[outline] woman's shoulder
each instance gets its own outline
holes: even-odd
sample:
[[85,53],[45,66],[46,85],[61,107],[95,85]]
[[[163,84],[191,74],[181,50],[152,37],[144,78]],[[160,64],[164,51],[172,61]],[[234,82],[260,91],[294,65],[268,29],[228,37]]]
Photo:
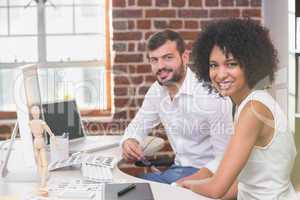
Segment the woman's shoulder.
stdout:
[[242,114],[245,117],[249,117],[251,116],[257,119],[262,122],[267,122],[269,123],[274,120],[274,105],[276,108],[276,102],[271,95],[267,92],[263,90],[252,91],[245,99],[240,105],[238,108],[238,112],[237,116],[239,119]]
[[272,112],[267,105],[263,102],[256,99],[252,99],[248,101],[247,101],[243,108],[241,112],[245,113],[243,112],[251,113],[254,117],[259,118],[265,117],[272,118]]
[[270,110],[272,110],[272,107],[276,106],[277,104],[273,97],[266,91],[264,90],[254,90],[242,101],[238,108],[241,112],[242,109],[243,111],[247,104],[249,108],[250,107],[255,108],[252,106],[256,106],[258,110],[262,108],[262,106],[269,109]]

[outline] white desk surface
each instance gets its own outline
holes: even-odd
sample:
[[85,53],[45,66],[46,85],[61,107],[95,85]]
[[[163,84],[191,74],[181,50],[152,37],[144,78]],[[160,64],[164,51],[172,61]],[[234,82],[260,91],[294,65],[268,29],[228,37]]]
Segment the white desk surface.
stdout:
[[[184,199],[193,200],[208,200],[211,198],[207,198],[194,193],[186,189],[182,188],[154,182],[149,182],[150,183],[155,200],[167,200],[165,199],[180,200]],[[0,181],[0,200],[23,200],[25,196],[27,196],[34,193],[34,192],[38,186],[38,182],[10,182]],[[73,168],[69,168],[67,169],[54,171],[50,172],[50,179],[48,182],[64,179],[62,181],[78,179],[82,178],[81,174],[79,169]],[[124,173],[117,166],[113,170],[114,181],[119,182],[147,182],[147,181],[132,176]],[[119,147],[109,149],[105,150],[96,152],[97,153],[101,153],[101,155],[111,156],[115,156],[121,159],[121,151]],[[111,137],[121,137],[119,136],[97,136],[96,139]]]

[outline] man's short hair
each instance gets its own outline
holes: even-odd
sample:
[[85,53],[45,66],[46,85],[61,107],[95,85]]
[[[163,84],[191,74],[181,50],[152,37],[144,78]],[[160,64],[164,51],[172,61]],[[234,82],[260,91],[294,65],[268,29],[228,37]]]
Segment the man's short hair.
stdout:
[[176,43],[176,47],[181,56],[185,50],[185,43],[183,39],[180,35],[180,34],[174,31],[167,29],[168,30],[161,31],[154,34],[148,41],[147,50],[150,51],[156,50],[158,48],[164,44],[168,41],[175,41]]

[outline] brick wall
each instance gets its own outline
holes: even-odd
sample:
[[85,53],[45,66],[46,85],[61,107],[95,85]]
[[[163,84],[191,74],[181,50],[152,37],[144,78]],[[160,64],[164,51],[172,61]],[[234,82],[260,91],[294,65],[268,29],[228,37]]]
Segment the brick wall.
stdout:
[[[261,0],[112,0],[112,21],[113,49],[115,53],[114,61],[112,66],[114,77],[114,97],[115,113],[111,122],[101,123],[95,121],[85,125],[92,134],[121,134],[138,110],[142,103],[144,95],[155,80],[151,73],[151,68],[147,61],[145,52],[146,42],[150,35],[157,31],[169,28],[178,31],[186,41],[190,48],[200,29],[214,19],[232,17],[250,17],[259,20],[261,19]],[[152,134],[165,138],[163,127],[160,125]],[[171,155],[171,150],[168,145],[157,155]],[[125,165],[128,171],[133,173],[138,172],[130,165]],[[9,130],[7,126],[4,126],[5,130]]]

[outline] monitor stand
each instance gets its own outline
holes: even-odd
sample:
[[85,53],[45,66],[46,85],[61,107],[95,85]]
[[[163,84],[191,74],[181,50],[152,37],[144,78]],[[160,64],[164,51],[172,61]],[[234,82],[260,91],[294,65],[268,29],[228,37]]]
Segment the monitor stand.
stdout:
[[[20,170],[9,170],[8,167],[9,162],[13,160],[9,158],[12,158],[13,154],[16,155],[22,153],[22,141],[20,140],[16,142],[16,137],[18,130],[18,123],[16,123],[12,133],[11,138],[10,140],[7,140],[0,144],[0,153],[1,157],[0,164],[0,179],[1,181],[10,182],[35,182],[39,181],[39,177],[36,168],[29,167],[29,168],[25,166]],[[6,149],[5,146],[9,146]],[[16,151],[13,153],[12,155],[12,151]]]

